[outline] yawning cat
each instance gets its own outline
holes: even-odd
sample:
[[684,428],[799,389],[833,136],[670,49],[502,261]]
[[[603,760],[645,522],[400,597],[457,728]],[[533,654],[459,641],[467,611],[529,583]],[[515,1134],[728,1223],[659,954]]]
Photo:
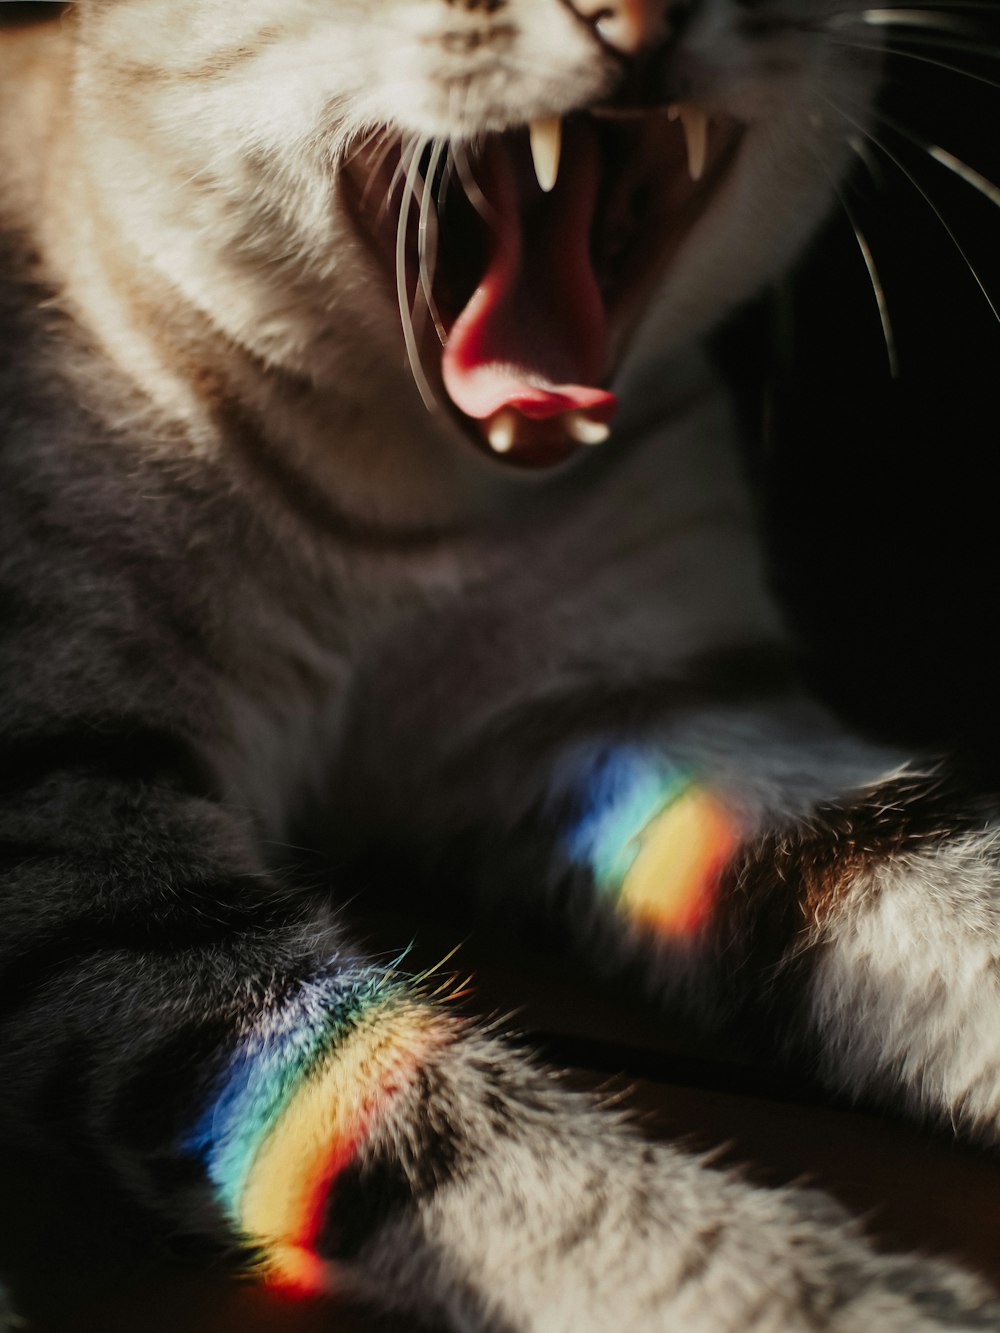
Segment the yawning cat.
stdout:
[[[879,82],[879,33],[913,11],[861,10],[849,0],[81,0],[55,22],[8,29],[0,42],[0,183],[5,264],[0,291],[0,603],[4,610],[0,1115],[11,1143],[35,1128],[82,1143],[170,1228],[243,1244],[264,1278],[304,1292],[349,1291],[477,1333],[1000,1328],[1000,1308],[975,1280],[944,1264],[876,1254],[834,1203],[806,1189],[760,1190],[661,1143],[567,1087],[497,1031],[431,994],[438,983],[353,944],[346,905],[387,867],[408,896],[475,898],[482,919],[560,920],[582,959],[639,975],[653,996],[723,1025],[755,1016],[779,1048],[811,1060],[828,1081],[995,1142],[1000,1131],[1000,824],[940,773],[851,736],[798,685],[786,634],[766,591],[728,401],[700,346],[722,317],[788,267],[827,211]],[[290,841],[326,849],[330,871],[297,878],[285,859]]]

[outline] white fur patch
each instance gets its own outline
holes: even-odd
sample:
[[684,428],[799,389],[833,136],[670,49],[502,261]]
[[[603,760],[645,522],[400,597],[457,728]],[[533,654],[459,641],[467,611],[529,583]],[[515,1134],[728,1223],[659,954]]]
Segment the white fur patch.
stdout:
[[812,1018],[823,1039],[823,1061],[827,1073],[837,1084],[861,1093],[893,1085],[913,1111],[953,1122],[995,1141],[1000,1133],[1000,832],[990,829],[924,852],[906,855],[855,885],[850,899],[832,923],[822,947],[812,994]]

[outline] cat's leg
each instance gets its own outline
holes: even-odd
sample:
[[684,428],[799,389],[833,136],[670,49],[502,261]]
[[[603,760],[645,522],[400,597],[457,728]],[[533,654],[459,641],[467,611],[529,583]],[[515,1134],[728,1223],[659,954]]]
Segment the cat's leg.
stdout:
[[421,995],[421,984],[390,965],[374,965],[350,947],[327,905],[293,893],[263,874],[244,824],[195,789],[191,776],[152,735],[118,746],[97,736],[20,753],[2,813],[5,912],[0,1090],[7,1127],[44,1124],[47,1141],[61,1125],[68,1146],[85,1144],[172,1226],[244,1242],[273,1280],[311,1290],[361,1291],[380,1304],[444,1317],[456,1330],[659,1333],[670,1326],[713,1333],[759,1329],[917,1329],[1000,1327],[1000,1311],[971,1279],[942,1266],[874,1255],[831,1202],[803,1190],[760,1191],[665,1145],[653,1145],[502,1042]]
[[[1000,809],[950,779],[936,766],[894,768],[837,794],[803,803],[787,780],[774,789],[771,808],[752,775],[744,787],[709,754],[701,762],[689,749],[669,759],[662,751],[630,744],[604,752],[586,778],[583,806],[571,817],[559,851],[575,872],[584,867],[613,919],[625,923],[631,944],[648,950],[664,991],[677,986],[719,1022],[749,1015],[779,1048],[800,1055],[833,1087],[943,1124],[983,1142],[1000,1143]],[[807,791],[810,757],[807,745],[795,761]],[[749,729],[767,735],[765,718]],[[821,751],[813,772],[825,772]]]
[[[776,675],[757,701],[710,703],[710,689],[665,680],[617,697],[606,689],[518,703],[469,731],[464,747],[442,755],[436,783],[405,776],[405,799],[385,779],[388,762],[369,761],[397,830],[409,824],[413,845],[462,848],[467,860],[442,872],[463,883],[473,882],[509,916],[519,898],[565,916],[601,965],[644,970],[652,990],[694,1004],[708,1020],[726,1024],[755,1012],[756,1028],[785,1050],[799,1050],[831,1085],[933,1119],[989,1142],[1000,1140],[1000,808],[959,789],[932,764],[924,771],[854,737]],[[363,770],[352,755],[352,776]]]
[[817,806],[807,819],[749,843],[731,867],[711,941],[720,963],[727,949],[746,960],[748,985],[773,1024],[784,1028],[790,1045],[805,1049],[818,1071],[833,1087],[896,1106],[990,1145],[1000,1143],[1000,808],[951,781],[944,770],[913,768]]

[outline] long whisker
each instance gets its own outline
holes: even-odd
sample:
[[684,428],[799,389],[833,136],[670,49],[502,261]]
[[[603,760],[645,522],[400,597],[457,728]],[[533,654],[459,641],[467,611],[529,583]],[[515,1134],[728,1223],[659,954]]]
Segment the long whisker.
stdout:
[[[827,171],[835,195],[852,229],[867,270],[880,318],[891,379],[898,379],[900,367],[897,342],[889,313],[885,290],[869,243],[853,211],[847,202],[834,177]],[[877,161],[873,157],[863,139],[852,135],[847,142],[878,186],[883,183],[883,177]]]
[[361,153],[380,140],[384,142],[389,132],[387,126],[378,126],[353,136],[355,141],[341,151],[338,157],[338,166],[342,168],[347,167]]
[[[883,16],[909,15],[914,14],[947,17],[956,11],[961,15],[966,12],[977,13],[981,12],[996,13],[995,0],[933,0],[932,4],[920,0],[903,0],[898,4],[892,3],[869,7],[856,7],[838,11],[828,16],[828,20],[838,24],[842,20],[883,22]],[[894,19],[890,17],[887,21],[907,22],[906,19]]]
[[851,116],[844,108],[825,97],[823,98],[836,114],[845,119],[887,157],[906,178],[932,211],[940,224],[947,233],[960,257],[974,279],[995,318],[1000,324],[1000,314],[983,281],[947,219],[927,192],[901,160],[884,142]]
[[974,27],[974,23],[962,16],[956,19],[952,14],[924,8],[891,8],[865,9],[857,15],[864,24],[877,27],[888,26],[921,27],[936,29],[946,29],[958,32],[967,32]]
[[930,157],[980,193],[996,207],[1000,207],[1000,187],[954,154],[938,145],[923,139],[907,129],[883,111],[873,113],[881,123],[922,151],[927,153]]
[[[951,11],[921,6],[898,7],[892,6],[873,9],[858,9],[841,11],[812,26],[830,33],[843,30],[856,31],[863,28],[892,29],[894,39],[945,45],[950,38],[941,34],[955,34],[959,40],[982,36],[982,22],[976,11],[986,10],[996,13],[995,4],[960,3]],[[969,49],[979,52],[982,48],[977,41]],[[908,31],[917,28],[923,32]]]
[[884,190],[886,177],[880,162],[870,150],[867,143],[858,136],[853,135],[848,138],[849,146],[864,166],[876,187]]
[[473,174],[464,145],[457,142],[453,148],[455,167],[459,180],[471,204],[489,226],[498,227],[499,218],[495,210],[484,195]]
[[397,297],[407,356],[415,384],[428,411],[435,411],[437,404],[421,362],[418,343],[411,315],[407,285],[407,249],[409,218],[419,178],[421,159],[429,140],[421,136],[412,146],[408,154],[404,154],[406,162],[404,190],[397,226],[395,266],[396,274]]
[[455,161],[453,152],[449,150],[447,159],[441,175],[438,188],[437,205],[439,215],[443,214],[449,192],[455,173]]
[[833,38],[833,42],[855,49],[879,52],[929,65],[981,83],[996,90],[1000,90],[1000,82],[957,65],[889,44],[849,41]]
[[[925,153],[940,165],[954,174],[980,193],[996,207],[1000,207],[1000,186],[948,150],[915,134],[883,111],[873,111],[875,118],[894,132]],[[857,141],[852,138],[849,142],[853,150],[861,156],[871,171],[871,162]]]
[[[949,34],[929,34],[925,32],[912,32],[893,30],[892,41],[896,43],[905,43],[909,46],[928,47],[932,49],[965,53],[978,57],[995,59],[1000,57],[1000,46],[975,40],[970,40],[963,36],[953,36]],[[971,32],[976,33],[977,29],[973,28]]]
[[379,219],[384,218],[388,211],[396,191],[405,181],[409,166],[409,159],[405,152],[401,151],[400,157],[386,191],[386,195],[380,210]]
[[836,197],[852,228],[869,276],[880,319],[891,378],[896,381],[899,377],[900,367],[897,342],[889,313],[884,287],[870,245],[855,216],[839,188],[835,188]]
[[[975,56],[985,60],[1000,60],[1000,46],[986,41],[969,40],[963,36],[952,36],[946,33],[908,32],[893,28],[891,40],[897,43],[905,43],[904,49],[915,47],[928,47],[935,51],[956,51],[963,55]],[[885,43],[872,35],[872,40],[868,43],[855,39],[855,44],[859,47],[866,49],[870,47],[876,51],[885,51]],[[971,28],[973,35],[981,35],[978,28]],[[844,42],[843,37],[833,37],[833,41]]]
[[932,158],[982,194],[996,206],[1000,208],[1000,188],[981,174],[953,154],[937,145],[929,144],[925,147]]
[[[433,279],[437,256],[437,216],[433,195],[433,184],[447,146],[445,140],[436,140],[433,145],[422,185],[418,231],[418,246],[420,289],[442,347],[447,343],[447,334],[433,295]],[[432,214],[435,222],[432,252],[429,258],[429,236]]]
[[[367,180],[362,194],[361,203],[362,210],[366,207],[370,194],[389,155],[394,147],[398,147],[399,139],[386,128],[384,142],[377,151],[375,156],[369,168]],[[389,196],[391,198],[391,186]]]

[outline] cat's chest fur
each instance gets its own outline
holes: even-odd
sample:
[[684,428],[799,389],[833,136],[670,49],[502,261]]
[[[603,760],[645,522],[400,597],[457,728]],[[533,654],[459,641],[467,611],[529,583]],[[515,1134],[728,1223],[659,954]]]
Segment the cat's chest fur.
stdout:
[[[215,542],[211,506],[188,521],[203,543],[200,599],[219,661],[213,764],[227,798],[256,812],[270,832],[282,832],[299,802],[320,789],[358,681],[392,657],[394,695],[430,688],[446,732],[472,660],[488,709],[575,673],[609,669],[622,680],[777,632],[760,577],[722,389],[700,365],[696,340],[720,315],[779,268],[823,212],[844,139],[829,99],[864,97],[872,71],[815,33],[829,7],[799,0],[763,25],[729,0],[705,0],[683,22],[650,5],[650,23],[679,32],[677,66],[646,72],[663,83],[644,130],[576,110],[612,99],[622,62],[562,0],[456,7],[437,0],[391,0],[377,16],[360,3],[224,6],[123,0],[79,11],[83,43],[57,30],[12,42],[8,124],[29,125],[33,143],[7,138],[6,213],[32,236],[42,284],[53,282],[84,332],[63,343],[64,366],[53,368],[129,467],[213,473],[280,553],[271,576],[254,572],[260,550]],[[547,195],[531,180],[524,122],[562,124],[562,173]],[[610,385],[618,401],[602,457],[586,456],[575,437],[604,432],[605,409],[587,406]],[[671,102],[694,88],[712,112],[707,132]],[[558,463],[537,473],[513,470],[526,440]],[[631,278],[617,255],[626,240],[646,255]],[[563,436],[577,455],[560,462]]]
[[783,635],[767,594],[750,517],[731,449],[729,413],[702,388],[679,406],[669,432],[631,448],[589,477],[586,466],[544,484],[500,480],[490,493],[486,519],[461,512],[452,526],[413,532],[369,525],[344,531],[318,562],[312,530],[298,554],[293,543],[283,553],[284,571],[273,579],[219,580],[214,604],[228,608],[224,633],[232,672],[225,743],[213,755],[229,798],[254,810],[272,835],[280,835],[303,807],[336,799],[329,785],[345,732],[369,731],[389,774],[432,764],[464,729],[475,728],[509,706],[608,671],[623,682],[684,670],[691,659]]

